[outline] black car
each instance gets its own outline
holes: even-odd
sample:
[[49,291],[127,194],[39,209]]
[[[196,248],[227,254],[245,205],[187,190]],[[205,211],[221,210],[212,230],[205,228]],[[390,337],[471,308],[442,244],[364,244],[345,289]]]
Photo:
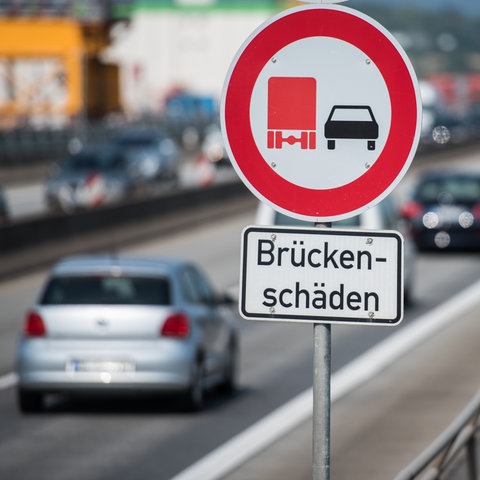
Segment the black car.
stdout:
[[476,250],[480,248],[480,172],[475,172],[459,170],[426,171],[419,179],[412,192],[411,198],[402,206],[402,215],[407,221],[413,238],[419,249],[426,250],[434,249],[469,250]]
[[112,137],[111,142],[113,146],[122,150],[128,156],[130,164],[135,170],[140,179],[151,183],[162,181],[176,181],[179,173],[180,151],[174,140],[164,131],[158,128],[152,129],[140,129],[130,129],[119,131]]

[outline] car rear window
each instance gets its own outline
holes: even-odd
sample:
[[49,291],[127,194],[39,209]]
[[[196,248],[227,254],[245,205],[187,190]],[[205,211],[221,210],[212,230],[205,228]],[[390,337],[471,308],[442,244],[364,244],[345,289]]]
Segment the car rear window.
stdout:
[[463,202],[475,203],[480,201],[480,180],[473,178],[460,178],[450,177],[452,178],[426,180],[419,188],[417,198],[424,202],[438,202],[442,203]]
[[368,122],[372,121],[372,116],[370,111],[366,108],[355,108],[341,107],[337,107],[332,110],[331,119],[333,121],[348,121],[350,122],[355,121],[364,122]]
[[122,305],[171,305],[169,280],[165,278],[151,277],[124,277],[102,276],[58,276],[50,280],[40,301],[41,305],[85,305],[89,304]]
[[73,172],[82,172],[95,170],[96,171],[112,171],[125,168],[125,161],[123,156],[119,152],[115,152],[108,150],[100,152],[81,152],[68,158],[65,164],[65,170]]

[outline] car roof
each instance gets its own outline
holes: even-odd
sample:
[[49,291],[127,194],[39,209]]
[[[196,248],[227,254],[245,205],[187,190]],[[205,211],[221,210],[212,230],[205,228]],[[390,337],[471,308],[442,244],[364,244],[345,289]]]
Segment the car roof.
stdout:
[[120,151],[107,143],[93,143],[82,146],[79,150],[72,153],[68,156],[78,156],[84,154],[91,154],[107,152],[115,152]]
[[189,264],[189,262],[179,259],[160,257],[134,256],[111,254],[96,254],[92,255],[82,255],[66,257],[55,264],[51,271],[51,275],[78,275],[94,273],[95,274],[110,274],[113,272],[117,274],[144,275],[167,275],[171,274],[180,267]]

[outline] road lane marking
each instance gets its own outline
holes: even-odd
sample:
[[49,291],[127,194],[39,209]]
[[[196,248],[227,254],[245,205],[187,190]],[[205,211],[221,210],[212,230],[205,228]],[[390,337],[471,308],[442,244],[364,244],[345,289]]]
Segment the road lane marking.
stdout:
[[[333,374],[331,380],[331,402],[336,401],[375,376],[407,352],[428,339],[455,318],[479,302],[480,280],[471,286],[401,329]],[[171,479],[176,480],[218,480],[237,468],[264,449],[311,417],[313,401],[313,392],[311,387],[231,439]]]

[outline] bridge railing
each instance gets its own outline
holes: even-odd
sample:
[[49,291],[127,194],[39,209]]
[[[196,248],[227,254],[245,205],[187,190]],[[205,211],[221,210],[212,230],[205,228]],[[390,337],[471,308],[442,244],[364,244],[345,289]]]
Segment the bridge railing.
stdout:
[[[453,479],[478,480],[477,441],[480,428],[480,389],[475,396],[467,406],[445,430],[442,434],[433,441],[427,449],[423,452],[393,479],[395,480],[444,480]],[[462,476],[459,475],[462,470]]]

